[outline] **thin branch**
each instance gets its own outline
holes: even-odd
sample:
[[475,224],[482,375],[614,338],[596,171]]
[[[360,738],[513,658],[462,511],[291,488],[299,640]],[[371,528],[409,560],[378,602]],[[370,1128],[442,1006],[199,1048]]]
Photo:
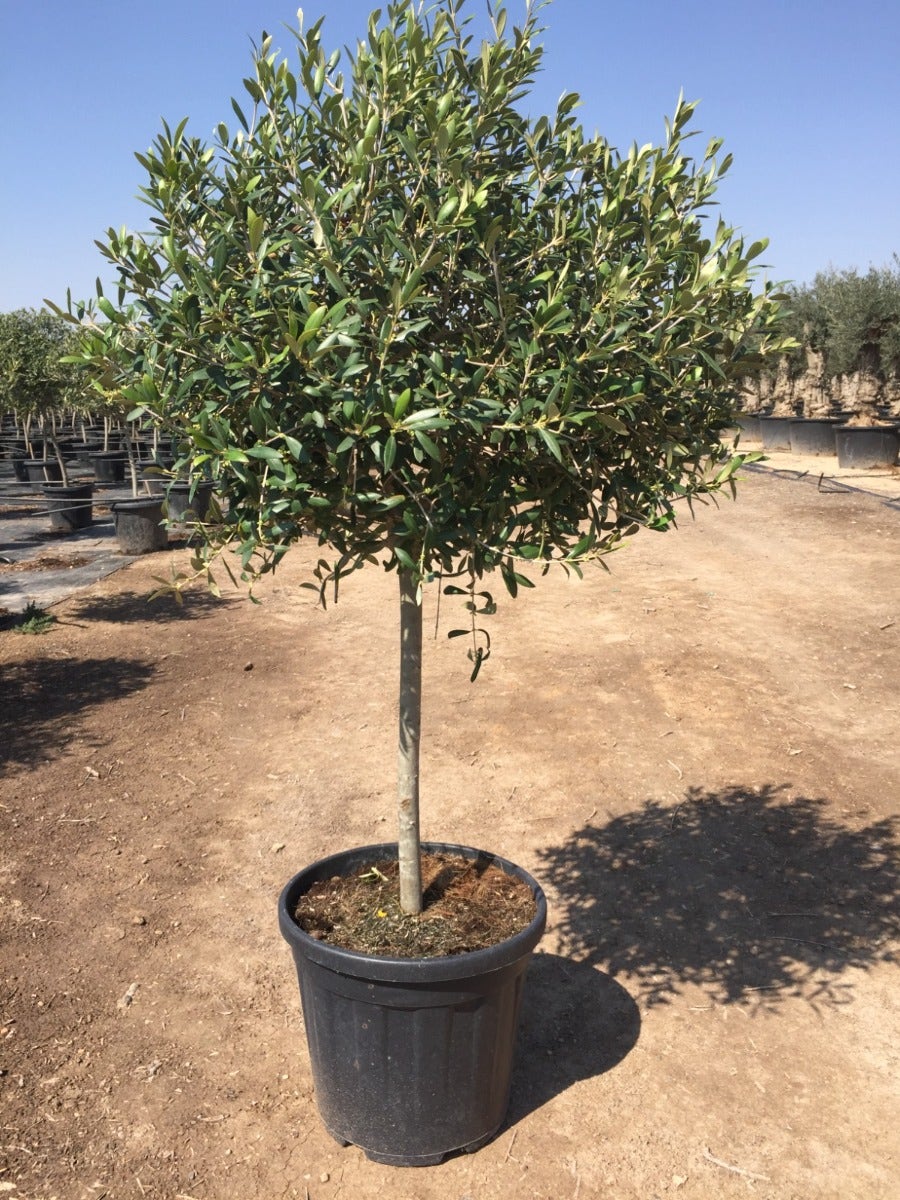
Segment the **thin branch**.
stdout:
[[711,1154],[706,1147],[703,1151],[703,1156],[706,1160],[723,1169],[740,1176],[758,1181],[770,1182],[770,1177],[749,1171],[740,1167],[727,1163]]

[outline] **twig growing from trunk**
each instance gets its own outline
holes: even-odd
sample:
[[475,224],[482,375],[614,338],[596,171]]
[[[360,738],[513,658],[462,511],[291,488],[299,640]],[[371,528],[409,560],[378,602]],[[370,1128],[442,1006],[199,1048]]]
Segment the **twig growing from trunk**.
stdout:
[[398,766],[398,839],[400,902],[403,911],[412,915],[422,911],[419,815],[419,750],[421,730],[422,618],[422,610],[418,601],[416,581],[410,571],[401,569],[398,573],[400,589],[400,662]]

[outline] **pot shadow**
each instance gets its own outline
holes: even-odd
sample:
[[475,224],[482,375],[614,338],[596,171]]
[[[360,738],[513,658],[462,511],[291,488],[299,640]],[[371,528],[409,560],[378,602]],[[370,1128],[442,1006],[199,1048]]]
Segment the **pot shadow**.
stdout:
[[900,818],[893,816],[871,822],[841,823],[826,799],[790,796],[786,785],[756,788],[734,787],[714,792],[692,787],[677,806],[652,801],[605,824],[584,826],[562,845],[541,851],[544,876],[559,898],[554,907],[561,950],[627,980],[642,1007],[668,1003],[688,986],[699,986],[712,1002],[774,1009],[799,999],[812,1005],[848,1003],[852,999],[853,971],[897,961],[897,934],[900,927]]
[[4,664],[0,670],[0,711],[6,714],[0,739],[0,767],[25,766],[46,761],[52,752],[63,747],[78,734],[78,715],[82,710],[124,697],[147,686],[155,673],[154,666],[136,659],[112,658],[34,660]]
[[513,1125],[579,1081],[597,1077],[617,1066],[637,1043],[641,1024],[639,1009],[626,989],[594,965],[539,951],[531,960],[526,979],[509,1108],[504,1128]]

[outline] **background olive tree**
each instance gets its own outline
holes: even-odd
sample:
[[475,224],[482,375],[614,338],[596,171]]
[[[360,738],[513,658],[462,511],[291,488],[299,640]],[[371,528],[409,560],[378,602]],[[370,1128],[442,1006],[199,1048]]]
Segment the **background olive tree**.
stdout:
[[831,269],[817,273],[811,283],[790,288],[786,295],[787,309],[785,330],[790,332],[798,344],[788,357],[792,373],[799,374],[806,368],[808,349],[821,354],[824,373],[829,378],[865,371],[883,380],[900,378],[900,259],[895,255],[891,266],[871,267],[865,274],[853,269]]
[[140,161],[148,174],[143,195],[153,214],[148,235],[110,230],[101,250],[118,270],[119,296],[95,301],[104,323],[86,313],[85,361],[113,375],[137,408],[185,435],[193,466],[211,469],[227,502],[227,518],[209,551],[235,542],[246,575],[273,566],[297,537],[313,535],[329,552],[316,571],[321,592],[366,563],[380,563],[398,575],[401,640],[399,808],[402,907],[419,910],[418,760],[423,583],[441,577],[468,607],[475,672],[490,647],[478,625],[495,604],[478,582],[496,568],[510,593],[534,583],[522,563],[579,567],[606,554],[636,528],[671,526],[675,503],[729,484],[739,462],[718,438],[732,416],[733,379],[780,348],[777,303],[766,286],[752,291],[749,264],[766,243],[747,246],[726,224],[704,217],[728,161],[716,139],[696,161],[685,148],[693,105],[679,101],[662,145],[618,151],[575,121],[576,95],[565,95],[552,116],[527,117],[528,91],[542,59],[536,11],[529,5],[514,30],[503,5],[492,9],[492,36],[476,45],[459,0],[424,8],[404,0],[376,13],[341,73],[339,55],[322,49],[320,22],[297,31],[294,65],[262,37],[242,104],[234,100],[235,132],[222,123],[211,146],[168,124]]
[[66,358],[78,348],[76,334],[66,320],[45,310],[20,309],[0,314],[0,410],[14,414],[24,436],[28,452],[32,453],[32,427],[37,423],[43,438],[42,454],[46,461],[49,447],[53,447],[65,481],[66,475],[65,465],[56,438],[61,421],[86,408],[88,391],[86,377]]

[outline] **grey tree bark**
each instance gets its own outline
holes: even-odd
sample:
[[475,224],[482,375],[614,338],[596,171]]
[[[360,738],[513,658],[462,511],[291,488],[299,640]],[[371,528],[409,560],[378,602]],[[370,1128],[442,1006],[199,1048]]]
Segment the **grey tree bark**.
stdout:
[[419,752],[421,729],[422,629],[422,609],[417,600],[416,583],[410,572],[402,569],[398,573],[400,589],[400,667],[398,765],[398,837],[400,902],[403,912],[414,914],[422,912],[419,812]]

